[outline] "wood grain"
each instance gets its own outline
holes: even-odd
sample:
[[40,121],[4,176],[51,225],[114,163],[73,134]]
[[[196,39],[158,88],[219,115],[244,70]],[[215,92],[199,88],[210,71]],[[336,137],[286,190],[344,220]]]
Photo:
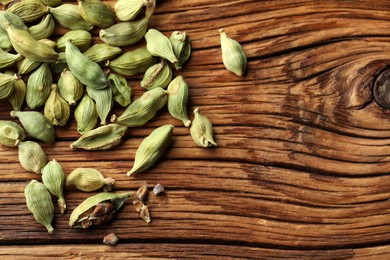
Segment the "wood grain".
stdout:
[[[40,179],[40,176],[25,172],[19,164],[16,149],[0,146],[0,245],[0,256],[7,258],[115,258],[207,258],[370,259],[388,259],[390,255],[390,174],[390,112],[373,101],[372,88],[376,76],[390,65],[390,3],[386,1],[312,1],[199,0],[159,1],[150,25],[168,35],[175,30],[186,30],[191,37],[193,52],[190,60],[177,75],[183,75],[190,86],[190,110],[197,107],[213,121],[218,148],[201,149],[192,142],[189,131],[164,110],[144,127],[129,129],[122,144],[110,151],[92,152],[70,150],[69,146],[78,136],[74,119],[65,127],[56,129],[57,142],[53,145],[42,145],[49,158],[59,160],[67,173],[78,167],[94,167],[116,180],[115,191],[134,191],[145,182],[151,188],[160,181],[168,191],[162,196],[150,196],[148,203],[153,221],[148,225],[140,219],[130,201],[118,214],[114,221],[88,230],[72,230],[67,224],[71,211],[90,194],[67,189],[68,211],[62,216],[56,211],[53,235],[48,235],[42,226],[36,223],[25,205],[23,191],[30,179]],[[125,174],[132,166],[136,149],[144,137],[157,127],[168,123],[175,124],[174,140],[163,159],[148,172],[129,178]],[[241,42],[248,57],[248,70],[244,77],[239,78],[224,69],[221,59],[218,29],[223,27],[231,38]],[[116,248],[102,245],[103,236],[114,231],[121,239]],[[10,105],[5,100],[0,107],[0,119],[9,120]],[[141,75],[130,78],[136,97],[142,94],[139,82]],[[58,28],[54,38],[66,31]],[[120,113],[121,109],[116,107],[112,113]]]

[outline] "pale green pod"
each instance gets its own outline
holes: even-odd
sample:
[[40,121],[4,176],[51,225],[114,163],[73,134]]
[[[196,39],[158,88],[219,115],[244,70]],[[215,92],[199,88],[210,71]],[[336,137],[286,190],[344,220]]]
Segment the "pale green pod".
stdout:
[[89,97],[87,93],[86,92],[78,105],[75,110],[74,115],[75,118],[77,123],[77,130],[80,134],[84,134],[90,130],[94,129],[97,124],[98,119],[98,115],[96,110],[96,106],[93,100]]
[[55,22],[53,18],[50,14],[48,14],[44,16],[41,22],[35,25],[31,26],[28,30],[30,34],[34,37],[34,39],[38,40],[47,38],[51,36],[55,28]]
[[207,117],[199,113],[199,108],[195,108],[193,112],[194,112],[195,117],[192,122],[191,128],[190,129],[190,133],[193,140],[198,146],[206,148],[209,147],[213,146],[217,146],[217,144],[214,140],[213,135],[213,130],[212,125],[210,121]]
[[103,43],[99,43],[101,44],[95,44],[85,51],[83,54],[88,57],[91,61],[99,63],[100,62],[106,61],[114,58],[119,55],[123,51],[118,47],[108,45],[110,44]]
[[35,61],[25,57],[22,58],[22,59],[17,62],[18,74],[22,75],[27,74],[31,72],[37,68],[43,63],[41,62]]
[[73,45],[75,46],[82,52],[86,50],[90,47],[92,38],[92,36],[88,31],[82,30],[73,30],[66,33],[61,37],[57,40],[57,50],[61,52],[65,51],[66,43],[67,40],[70,40]]
[[85,85],[95,89],[103,89],[108,85],[108,81],[101,67],[96,63],[92,61],[82,53],[81,53],[79,49],[75,46],[68,40],[66,43],[65,55],[68,66],[73,75],[78,79]]
[[161,109],[167,102],[167,93],[164,89],[160,88],[156,88],[146,92],[139,98],[133,101],[122,114],[122,115],[117,118],[114,117],[112,121],[114,121],[120,124],[130,127],[136,127],[144,125],[156,115],[157,111]]
[[56,21],[62,26],[71,30],[84,30],[88,31],[92,30],[93,26],[92,24],[86,21],[81,17],[79,9],[77,5],[71,4],[63,4],[59,6],[54,8],[49,8],[49,12],[53,15]]
[[58,61],[54,63],[50,63],[50,68],[53,74],[61,74],[64,70],[68,70],[69,72],[68,64],[66,63],[65,52],[60,52],[59,55]]
[[4,30],[0,29],[0,49],[1,49],[6,52],[7,52],[12,49],[12,45],[8,36],[8,33]]
[[8,53],[0,49],[0,69],[3,69],[11,67],[18,61],[22,58],[20,54],[14,54]]
[[176,68],[177,69],[181,69],[183,64],[187,61],[190,56],[191,52],[191,42],[189,37],[187,33],[186,32],[174,31],[171,35],[169,39],[172,45],[175,55],[178,59],[178,63],[175,64]]
[[32,22],[39,19],[48,13],[48,7],[43,4],[38,0],[22,0],[24,1],[16,2],[10,6],[7,10],[7,11],[15,14],[21,18],[24,22]]
[[220,31],[221,46],[223,63],[227,70],[232,72],[241,77],[244,73],[247,65],[247,58],[243,49],[241,45],[236,41],[228,37],[225,31],[222,28]]
[[171,81],[172,79],[172,71],[170,67],[165,61],[163,58],[160,63],[154,65],[147,69],[142,80],[140,84],[142,88],[149,90],[159,87],[162,88],[166,88]]
[[34,111],[11,111],[11,117],[18,117],[26,132],[32,137],[43,141],[46,143],[50,144],[54,143],[55,135],[54,128],[50,122],[45,116],[38,112]]
[[48,118],[52,125],[57,126],[65,126],[70,117],[70,107],[68,103],[60,96],[58,92],[58,88],[56,84],[52,84],[50,94],[45,104],[44,109],[44,114],[46,118]]
[[74,149],[95,150],[107,150],[119,144],[120,144],[121,140],[127,129],[127,127],[119,124],[114,123],[112,124],[105,125],[89,131],[84,134],[77,140],[69,146]]
[[19,161],[21,165],[26,171],[36,173],[36,174],[40,174],[43,168],[47,163],[47,158],[45,153],[41,146],[37,143],[32,141],[26,141],[24,142],[20,142],[18,146],[18,153]]
[[191,125],[191,121],[188,119],[187,110],[188,90],[188,86],[183,77],[178,75],[169,85],[167,89],[168,93],[168,110],[171,115],[175,118],[182,121],[185,126],[188,127]]
[[99,89],[99,90],[91,88],[92,87],[87,86],[86,89],[88,94],[95,102],[96,106],[96,110],[101,121],[100,125],[101,124],[105,126],[107,117],[113,105],[113,102],[112,91],[110,87],[108,87],[104,89]]
[[106,28],[112,25],[116,22],[115,19],[116,15],[114,10],[108,5],[99,0],[78,0],[78,4],[80,13],[83,19],[94,25],[95,25],[101,28]]
[[32,73],[29,77],[27,82],[26,101],[28,107],[32,109],[36,109],[44,105],[46,101],[50,94],[51,84],[53,83],[52,74],[48,63],[42,63],[39,68]]
[[27,87],[25,82],[20,78],[15,81],[13,91],[11,95],[7,97],[8,100],[12,106],[15,111],[20,111],[25,99]]
[[0,99],[6,98],[11,95],[14,89],[14,85],[17,80],[18,80],[18,76],[16,74],[14,75],[13,76],[2,73],[0,73]]
[[136,152],[134,164],[131,170],[127,174],[127,176],[131,176],[132,174],[139,173],[143,172],[148,169],[156,163],[159,158],[163,155],[166,149],[169,145],[171,141],[174,126],[169,124],[160,127],[156,129],[147,137],[143,140]]
[[[43,43],[49,46],[54,49],[56,46],[56,42],[50,39],[45,38],[43,39],[38,40],[38,42]],[[57,59],[56,62],[58,61]]]
[[130,85],[126,79],[126,78],[122,77],[122,76],[111,73],[108,77],[109,85],[112,91],[113,95],[113,99],[119,104],[124,107],[126,107],[132,102],[131,98],[132,94],[132,90]]
[[44,5],[52,7],[60,5],[62,3],[61,0],[40,0]]
[[51,224],[54,217],[54,208],[50,194],[47,190],[45,186],[41,183],[33,179],[26,187],[24,191],[27,206],[29,210],[33,215],[36,221],[44,226],[47,230],[50,235],[54,230]]
[[95,169],[91,168],[77,168],[68,175],[66,179],[66,187],[75,187],[79,190],[87,192],[95,191],[103,187],[103,191],[110,191],[115,182],[111,177],[105,178],[101,172]]
[[139,20],[128,22],[123,22],[115,24],[105,29],[100,29],[99,36],[102,41],[113,46],[127,46],[133,44],[137,42],[143,38],[146,32],[148,25],[149,18],[145,17]]
[[172,63],[178,63],[178,60],[174,53],[172,45],[170,41],[167,37],[157,30],[155,29],[149,29],[145,36],[147,50],[154,56],[157,56],[165,59],[171,62]]
[[136,74],[145,72],[149,67],[156,63],[157,58],[153,56],[144,48],[139,48],[135,50],[123,53],[122,55],[108,63],[107,66],[114,71],[122,75],[131,76]]
[[18,146],[21,141],[24,141],[25,137],[25,133],[23,129],[19,125],[12,121],[0,120],[0,144],[10,147],[14,147]]
[[129,21],[134,19],[140,12],[143,8],[144,7],[149,5],[151,1],[149,0],[118,0],[115,5],[114,7],[117,18],[121,21]]
[[83,96],[84,92],[84,87],[79,80],[75,77],[73,75],[69,70],[65,69],[62,72],[58,81],[58,86],[59,92],[62,98],[64,98],[69,104],[70,105],[75,105],[78,100]]
[[[85,200],[73,210],[70,217],[69,222],[70,227],[75,228],[87,228],[94,225],[99,225],[104,223],[110,220],[114,215],[132,195],[132,192],[122,193],[113,193],[103,192],[90,197]],[[100,214],[99,213],[103,212],[106,214],[100,215]]]
[[65,182],[65,176],[64,171],[61,165],[54,159],[52,161],[48,162],[44,168],[42,170],[42,181],[45,186],[49,192],[58,198],[58,203],[61,214],[65,214],[64,213],[66,209],[66,202],[64,197],[63,190]]
[[28,30],[28,29],[23,20],[17,15],[11,12],[7,11],[0,11],[0,29],[4,30],[5,32],[7,22],[11,23],[14,27],[20,29],[24,30]]

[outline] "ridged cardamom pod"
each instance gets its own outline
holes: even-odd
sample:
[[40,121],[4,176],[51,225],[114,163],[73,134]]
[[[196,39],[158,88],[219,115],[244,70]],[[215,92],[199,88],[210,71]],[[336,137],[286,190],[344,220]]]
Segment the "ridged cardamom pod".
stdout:
[[139,20],[128,22],[123,22],[115,24],[108,28],[100,30],[99,35],[100,39],[104,42],[113,46],[125,46],[133,44],[137,42],[143,38],[146,32],[149,18],[145,17]]
[[193,140],[198,146],[203,147],[217,146],[217,144],[214,140],[213,135],[213,130],[212,125],[210,121],[207,117],[199,113],[199,108],[195,108],[193,112],[194,112],[195,117],[192,122],[191,128],[190,129],[190,133]]
[[109,62],[107,66],[114,71],[122,75],[131,76],[136,74],[145,72],[149,67],[156,63],[157,58],[153,56],[144,48],[138,48],[138,49],[124,53],[120,56],[113,60]]
[[49,192],[58,198],[58,203],[61,214],[65,214],[64,213],[66,209],[66,203],[63,192],[63,188],[65,183],[65,175],[62,167],[54,158],[52,161],[48,162],[44,168],[42,170],[42,181],[45,186]]
[[19,161],[21,165],[26,171],[31,172],[38,174],[42,172],[43,167],[47,164],[47,158],[45,153],[41,146],[37,143],[32,141],[26,141],[24,142],[20,142],[18,146],[18,153]]
[[41,22],[35,25],[31,26],[28,30],[29,32],[36,40],[43,39],[47,38],[51,36],[55,28],[55,22],[53,18],[50,14],[48,14],[44,16]]
[[95,195],[86,199],[79,205],[74,209],[70,217],[69,222],[70,227],[75,228],[87,228],[94,225],[99,225],[104,223],[110,220],[115,214],[132,195],[132,192],[122,193],[112,193],[104,192]]
[[99,43],[101,44],[95,44],[85,51],[83,54],[88,57],[91,61],[99,63],[100,62],[106,61],[114,58],[119,55],[123,51],[118,47],[108,45],[110,44],[103,43]]
[[98,119],[98,115],[96,110],[96,106],[93,100],[89,97],[87,93],[86,92],[78,105],[75,110],[74,115],[75,118],[77,123],[77,131],[82,134],[86,133],[90,130],[94,129],[97,123]]
[[35,61],[25,57],[22,58],[22,59],[17,62],[18,74],[21,75],[27,74],[31,72],[37,68],[43,63],[41,62]]
[[30,75],[27,82],[26,101],[28,107],[32,109],[36,109],[44,105],[46,101],[50,94],[51,84],[53,83],[51,69],[50,71],[49,63],[42,63],[39,68],[32,73]]
[[171,115],[175,118],[182,121],[185,126],[188,127],[191,125],[191,121],[188,119],[187,110],[188,90],[188,86],[182,76],[177,76],[169,85],[167,90],[168,92],[168,109]]
[[59,6],[54,8],[49,8],[49,12],[53,15],[57,22],[62,26],[71,30],[84,30],[88,31],[92,30],[93,26],[92,24],[86,21],[81,17],[79,9],[77,5],[71,4],[63,4]]
[[156,129],[147,137],[143,140],[136,152],[134,164],[131,170],[127,173],[128,177],[135,173],[139,173],[143,172],[149,168],[156,163],[159,158],[163,155],[166,149],[169,145],[171,141],[174,126],[169,124],[160,127]]
[[88,31],[82,30],[73,30],[66,33],[61,37],[57,40],[57,50],[61,52],[65,51],[66,43],[67,40],[70,40],[73,45],[75,46],[82,52],[86,50],[90,47],[92,38],[92,36]]
[[46,143],[50,144],[54,143],[55,135],[54,129],[49,120],[45,116],[38,112],[34,111],[11,111],[11,117],[18,117],[25,130],[31,137],[44,141]]
[[3,50],[0,47],[0,69],[8,68],[11,67],[18,61],[22,58],[20,54],[16,54],[8,53]]
[[149,0],[118,0],[115,5],[115,9],[116,15],[120,21],[129,21],[134,19],[140,12],[143,8],[144,6],[148,6],[149,5],[151,1]]
[[9,51],[12,49],[12,45],[8,36],[8,34],[5,30],[1,29],[0,30],[0,49],[1,49],[8,52]]
[[0,29],[4,30],[5,32],[6,28],[6,24],[9,22],[10,23],[16,28],[24,30],[28,30],[28,29],[23,20],[17,15],[11,12],[7,11],[0,11]]
[[25,133],[23,129],[19,125],[12,121],[0,120],[0,144],[10,147],[14,147],[18,146],[21,141],[24,141],[25,137]]
[[78,100],[83,96],[84,92],[84,87],[79,80],[75,77],[73,75],[69,70],[65,69],[62,72],[58,81],[58,86],[59,92],[62,98],[64,98],[69,104],[70,105],[75,105]]
[[20,111],[25,99],[27,87],[25,82],[20,78],[15,81],[13,90],[12,94],[8,97],[9,104],[10,103],[15,111]]
[[51,7],[60,5],[62,3],[61,0],[40,0],[43,4],[47,6],[51,6]]
[[18,80],[18,76],[16,74],[14,75],[13,76],[2,73],[0,73],[0,99],[6,98],[11,95],[14,89],[14,85],[17,80]]
[[68,40],[66,42],[65,57],[70,70],[74,76],[78,79],[85,85],[95,89],[103,89],[108,85],[108,81],[101,67],[97,63],[93,62],[87,57],[82,53],[81,53],[79,49]]
[[99,89],[99,90],[91,88],[92,87],[87,86],[86,89],[88,94],[95,102],[96,106],[96,110],[101,122],[100,124],[105,125],[107,117],[113,105],[113,102],[112,91],[110,87],[108,87],[104,89]]
[[45,186],[41,183],[33,179],[26,187],[24,191],[27,206],[29,210],[33,215],[36,221],[41,224],[47,229],[48,233],[52,233],[54,230],[51,224],[54,216],[54,208],[52,200],[50,194],[47,190]]
[[101,172],[95,169],[91,168],[77,168],[68,175],[66,179],[66,186],[69,187],[75,186],[79,190],[87,192],[95,191],[103,187],[104,191],[110,191],[115,182],[111,177],[105,178]]
[[7,10],[9,12],[13,13],[17,15],[25,22],[32,22],[36,20],[37,20],[43,16],[48,13],[48,7],[46,6],[38,0],[23,0],[25,1],[16,2],[10,6]]
[[156,88],[146,92],[140,97],[132,102],[122,114],[122,115],[117,118],[113,117],[111,121],[115,121],[120,124],[125,125],[129,127],[136,127],[144,125],[156,115],[157,111],[161,109],[167,102],[167,93],[164,89],[160,88]]
[[223,62],[227,70],[232,72],[241,77],[244,73],[247,65],[247,59],[244,51],[241,45],[236,41],[228,37],[225,31],[222,28],[220,31],[221,44],[222,56]]
[[175,64],[176,68],[177,69],[181,69],[185,61],[187,61],[191,54],[191,42],[189,37],[186,32],[174,31],[171,35],[169,39],[172,45],[175,55],[178,59],[178,63]]
[[158,87],[162,88],[166,88],[171,81],[172,79],[172,71],[170,67],[165,61],[163,58],[160,63],[154,65],[147,69],[142,80],[140,84],[144,89],[150,90]]
[[114,74],[110,73],[108,77],[109,85],[112,91],[113,95],[113,99],[119,104],[124,107],[128,106],[131,102],[132,90],[130,85],[127,80],[123,77],[119,75]]
[[97,26],[101,28],[106,28],[112,25],[116,22],[115,19],[116,15],[114,10],[108,5],[99,0],[78,0],[78,4],[80,13],[83,19],[92,24]]
[[77,149],[92,150],[107,150],[117,145],[121,142],[122,138],[126,131],[128,127],[113,123],[115,124],[110,124],[103,126],[97,128],[89,131],[84,134],[77,140],[69,146],[74,149],[79,148]]
[[155,29],[149,29],[147,33],[145,34],[146,46],[150,54],[166,59],[172,63],[178,63],[178,60],[174,53],[172,45],[170,41],[167,37],[157,30]]
[[58,88],[56,84],[52,84],[50,94],[45,104],[44,109],[44,114],[46,118],[48,118],[52,125],[57,126],[63,126],[66,124],[70,117],[70,107],[68,103],[60,96],[58,92]]

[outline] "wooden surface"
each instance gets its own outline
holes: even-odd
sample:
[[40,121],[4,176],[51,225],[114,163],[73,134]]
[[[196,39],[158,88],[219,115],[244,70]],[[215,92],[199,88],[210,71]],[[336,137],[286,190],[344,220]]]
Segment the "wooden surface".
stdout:
[[[213,121],[218,148],[199,149],[192,141],[188,130],[164,110],[146,126],[128,130],[123,143],[111,151],[97,152],[72,151],[68,146],[77,136],[74,119],[67,127],[57,129],[56,145],[43,145],[50,160],[54,158],[62,164],[67,174],[77,167],[93,167],[116,179],[115,191],[134,191],[145,182],[151,189],[158,181],[166,187],[167,193],[160,197],[151,196],[148,201],[153,221],[148,225],[140,219],[130,201],[112,222],[87,230],[71,230],[67,224],[71,211],[90,194],[69,190],[65,191],[69,210],[62,217],[56,208],[53,235],[48,235],[42,226],[34,221],[25,204],[23,189],[30,180],[41,176],[25,172],[19,164],[16,149],[0,146],[0,257],[31,258],[130,258],[230,258],[349,259],[390,259],[390,111],[380,107],[372,99],[372,85],[378,72],[390,65],[390,3],[384,0],[326,1],[185,0],[177,1],[159,1],[150,26],[168,35],[175,30],[186,30],[192,38],[193,55],[180,74],[185,77],[190,87],[190,110],[197,106]],[[144,137],[157,127],[167,123],[174,123],[174,140],[163,159],[147,173],[127,177],[125,173],[131,168],[136,149]],[[218,30],[222,26],[231,38],[241,42],[248,56],[248,71],[242,79],[225,70],[222,64]],[[121,240],[115,248],[101,244],[103,236],[114,231]],[[0,110],[0,119],[9,119],[10,106],[3,100]],[[140,75],[130,79],[138,97],[142,92],[139,86]]]

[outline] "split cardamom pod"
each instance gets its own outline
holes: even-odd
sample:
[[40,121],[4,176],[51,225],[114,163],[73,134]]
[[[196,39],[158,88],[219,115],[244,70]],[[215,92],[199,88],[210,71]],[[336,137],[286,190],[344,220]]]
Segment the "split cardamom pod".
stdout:
[[101,28],[106,28],[112,25],[116,22],[115,19],[116,15],[114,10],[108,5],[99,0],[78,0],[78,4],[80,13],[83,19],[92,24],[97,26]]
[[0,99],[6,98],[11,95],[14,89],[14,85],[17,80],[18,80],[18,76],[16,74],[14,75],[13,76],[2,73],[0,73]]
[[15,14],[21,18],[24,22],[32,22],[40,18],[46,14],[48,13],[48,7],[43,4],[38,0],[23,0],[25,1],[16,2],[11,5],[7,10],[7,11]]
[[90,47],[92,38],[92,36],[88,31],[84,30],[73,30],[66,33],[57,40],[57,50],[61,52],[65,51],[66,43],[67,40],[70,40],[73,45],[75,46],[82,52],[86,50]]
[[52,75],[49,65],[49,63],[42,63],[34,72],[30,74],[27,82],[26,101],[28,107],[32,109],[36,109],[44,105],[50,94],[51,86],[53,82]]
[[147,49],[143,48],[139,48],[133,51],[129,51],[124,53],[112,61],[108,62],[107,66],[114,71],[122,75],[127,76],[131,76],[136,74],[145,72],[149,67],[156,63],[156,58],[149,53]]
[[115,5],[115,9],[116,15],[120,21],[129,21],[134,19],[140,12],[143,8],[144,6],[148,6],[149,5],[151,1],[149,0],[118,0]]
[[157,30],[155,29],[149,29],[147,33],[145,34],[145,38],[147,46],[147,51],[154,56],[157,56],[166,59],[172,63],[174,64],[178,63],[178,60],[174,53],[172,45],[170,41],[167,37]]
[[95,89],[88,86],[87,85],[86,89],[89,96],[95,101],[97,113],[101,121],[101,124],[104,125],[106,124],[106,119],[113,105],[112,91],[110,87],[108,87],[104,89]]
[[66,203],[63,192],[63,189],[65,181],[65,175],[62,167],[54,158],[52,161],[48,162],[44,168],[42,170],[42,181],[45,186],[49,192],[58,198],[58,203],[61,214],[65,214],[64,213],[66,209]]
[[20,111],[25,99],[27,87],[25,82],[20,78],[18,78],[15,82],[14,84],[13,91],[10,96],[7,97],[7,98],[9,102],[12,106],[15,111]]
[[68,105],[75,105],[78,100],[83,96],[84,92],[84,87],[79,80],[75,77],[73,75],[68,69],[64,69],[60,75],[60,77],[58,81],[58,89],[61,96],[63,98],[70,104]]
[[188,127],[191,125],[191,121],[188,119],[187,110],[188,89],[188,85],[184,80],[182,76],[177,76],[169,85],[167,90],[168,92],[168,110],[173,117],[177,119],[182,121],[185,126]]
[[47,158],[45,153],[41,146],[37,143],[32,141],[20,141],[18,147],[18,155],[19,161],[21,165],[26,171],[31,172],[38,174],[42,172],[43,167],[47,164]]
[[108,44],[104,43],[99,43],[101,44],[95,44],[88,49],[83,53],[86,56],[92,61],[97,63],[109,60],[114,58],[119,55],[123,51],[118,47],[112,46]]
[[220,29],[221,46],[223,62],[227,70],[232,72],[238,76],[242,76],[244,74],[247,64],[247,58],[243,49],[241,45],[236,41],[228,37],[226,33],[223,29]]
[[77,123],[77,131],[82,134],[86,133],[90,130],[94,129],[97,123],[98,119],[98,115],[96,110],[96,106],[93,100],[89,97],[87,93],[86,92],[78,105],[75,110],[74,115],[75,118]]
[[55,28],[55,22],[53,18],[50,14],[48,14],[44,16],[41,22],[35,25],[31,26],[28,30],[31,35],[37,40],[48,38],[51,36]]
[[126,107],[130,104],[132,100],[131,101],[132,90],[129,84],[125,78],[119,75],[113,74],[111,73],[108,77],[109,85],[112,91],[113,95],[113,99],[119,104],[124,107]]
[[81,17],[79,9],[77,5],[71,4],[63,4],[59,6],[54,8],[49,8],[49,12],[53,15],[57,22],[62,26],[71,30],[84,30],[88,31],[92,30],[93,26],[92,24],[86,21]]
[[158,87],[162,88],[166,88],[171,81],[172,79],[172,71],[170,67],[165,61],[163,58],[160,63],[154,65],[147,69],[141,82],[141,87],[146,88],[144,89],[150,90]]
[[18,61],[22,59],[22,57],[20,54],[16,54],[8,53],[3,50],[0,47],[0,69],[3,69],[11,67]]
[[171,35],[169,39],[172,45],[175,55],[178,59],[178,63],[175,63],[176,68],[177,70],[182,68],[182,66],[186,60],[190,57],[191,51],[191,44],[190,39],[187,34],[186,32],[174,31]]
[[195,108],[193,112],[194,112],[195,117],[192,122],[191,128],[190,129],[190,133],[193,140],[198,146],[203,147],[217,146],[217,144],[214,140],[213,135],[213,130],[212,125],[210,121],[207,117],[199,113],[199,108]]
[[95,191],[103,187],[104,191],[110,191],[115,182],[111,177],[105,178],[101,172],[95,169],[91,168],[77,168],[68,175],[66,179],[66,186],[69,187],[75,186],[79,190],[87,192]]
[[0,144],[10,147],[17,147],[21,141],[24,141],[25,137],[25,133],[23,129],[19,125],[12,121],[0,120]]
[[58,92],[58,88],[56,84],[52,84],[50,94],[45,104],[44,109],[44,114],[46,118],[50,121],[52,125],[57,126],[63,126],[66,124],[70,117],[70,107],[68,103],[60,96]]

